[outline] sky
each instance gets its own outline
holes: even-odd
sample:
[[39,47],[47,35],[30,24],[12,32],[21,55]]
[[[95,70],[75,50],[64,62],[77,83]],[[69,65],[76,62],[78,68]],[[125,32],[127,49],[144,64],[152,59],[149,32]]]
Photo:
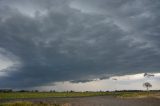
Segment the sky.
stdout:
[[[62,91],[67,90],[83,91],[88,90],[94,91],[101,90],[114,90],[146,89],[142,86],[144,82],[149,82],[153,85],[152,89],[160,89],[160,29],[160,1],[158,0],[0,0],[0,88],[25,89],[49,90],[53,89]],[[155,75],[152,77],[145,77],[143,73],[149,73]]]

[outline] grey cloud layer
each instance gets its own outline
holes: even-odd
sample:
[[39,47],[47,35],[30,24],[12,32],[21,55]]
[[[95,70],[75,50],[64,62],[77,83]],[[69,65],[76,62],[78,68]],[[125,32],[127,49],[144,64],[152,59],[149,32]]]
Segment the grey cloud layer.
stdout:
[[[0,77],[0,87],[31,87],[45,84],[53,82],[71,80],[74,82],[83,80],[87,81],[97,77],[104,77],[103,74],[117,74],[134,73],[148,71],[148,72],[159,71],[160,66],[159,64],[160,60],[159,29],[160,24],[159,23],[160,15],[158,11],[160,7],[160,2],[157,0],[121,0],[117,2],[109,0],[103,0],[100,2],[97,0],[77,0],[74,4],[72,0],[49,0],[45,1],[37,0],[30,1],[26,0],[17,0],[13,1],[3,0],[0,3],[0,47],[18,57],[21,61],[22,66],[15,71],[8,71],[9,76]],[[94,12],[88,12],[86,13],[80,10],[87,8],[91,10],[97,10]],[[79,8],[70,7],[71,2],[73,4],[79,5]],[[25,2],[26,6],[22,7]],[[102,14],[97,14],[98,12]]]

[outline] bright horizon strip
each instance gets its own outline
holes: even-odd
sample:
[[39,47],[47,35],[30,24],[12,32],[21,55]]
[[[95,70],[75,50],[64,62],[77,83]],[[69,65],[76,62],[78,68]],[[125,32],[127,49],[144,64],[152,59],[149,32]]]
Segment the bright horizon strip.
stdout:
[[[68,81],[62,82],[58,82],[54,84],[50,84],[49,86],[42,86],[31,88],[29,89],[37,89],[41,91],[48,91],[52,90],[59,91],[71,91],[69,90],[78,91],[106,91],[123,90],[147,90],[145,89],[147,88],[143,87],[143,83],[147,82],[151,83],[153,87],[149,89],[154,90],[159,90],[160,86],[160,82],[159,81],[160,77],[160,73],[151,73],[154,74],[154,77],[149,77],[151,78],[145,77],[144,78],[144,73],[140,73],[138,74],[134,74],[118,76],[113,76],[107,79],[99,80],[101,79],[96,79],[92,81],[83,83],[82,82],[76,83],[72,83]],[[113,80],[116,78],[118,80]]]

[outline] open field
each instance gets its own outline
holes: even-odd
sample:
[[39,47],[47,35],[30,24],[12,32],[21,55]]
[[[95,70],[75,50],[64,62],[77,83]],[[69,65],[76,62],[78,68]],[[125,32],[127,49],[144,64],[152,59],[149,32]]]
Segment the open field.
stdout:
[[127,92],[10,92],[6,93],[8,92],[5,93],[1,92],[0,95],[0,100],[3,99],[11,99],[26,98],[43,98],[58,97],[81,97],[96,96],[107,96],[122,97],[122,98],[125,97],[129,97],[127,98],[132,97],[157,97],[157,99],[160,95],[160,92],[156,91],[148,92],[129,92],[125,91]]
[[50,92],[12,92],[8,93],[0,93],[0,106],[143,106],[159,106],[160,102],[160,92]]
[[57,97],[79,97],[94,96],[98,96],[109,95],[112,93],[106,92],[10,92],[8,93],[0,93],[0,99],[9,99],[24,98],[42,98]]
[[[154,98],[123,98],[119,98],[108,96],[96,96],[92,97],[83,97],[65,98],[43,98],[25,99],[19,99],[9,100],[1,104],[0,106],[159,106],[160,102],[160,99]],[[17,101],[21,101],[22,102],[17,102]]]

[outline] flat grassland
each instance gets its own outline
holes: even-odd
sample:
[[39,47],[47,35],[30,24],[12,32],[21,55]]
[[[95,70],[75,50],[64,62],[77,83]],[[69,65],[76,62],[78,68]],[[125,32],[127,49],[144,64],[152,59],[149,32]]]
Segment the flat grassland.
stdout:
[[124,91],[122,92],[12,92],[0,93],[0,106],[109,106],[129,106],[127,105],[134,106],[142,106],[140,105],[147,106],[159,106],[160,102],[160,92],[158,91],[142,92],[144,91],[136,92],[130,92]]
[[2,93],[1,91],[0,95],[0,99],[11,99],[26,98],[43,98],[58,97],[83,97],[98,96],[107,96],[122,97],[157,97],[157,99],[160,95],[160,92],[156,91],[148,92],[129,92],[125,91],[127,92],[14,92]]
[[106,92],[10,92],[8,93],[0,93],[0,99],[9,99],[24,98],[43,98],[58,97],[79,97],[94,96],[98,96],[109,95],[112,93]]

